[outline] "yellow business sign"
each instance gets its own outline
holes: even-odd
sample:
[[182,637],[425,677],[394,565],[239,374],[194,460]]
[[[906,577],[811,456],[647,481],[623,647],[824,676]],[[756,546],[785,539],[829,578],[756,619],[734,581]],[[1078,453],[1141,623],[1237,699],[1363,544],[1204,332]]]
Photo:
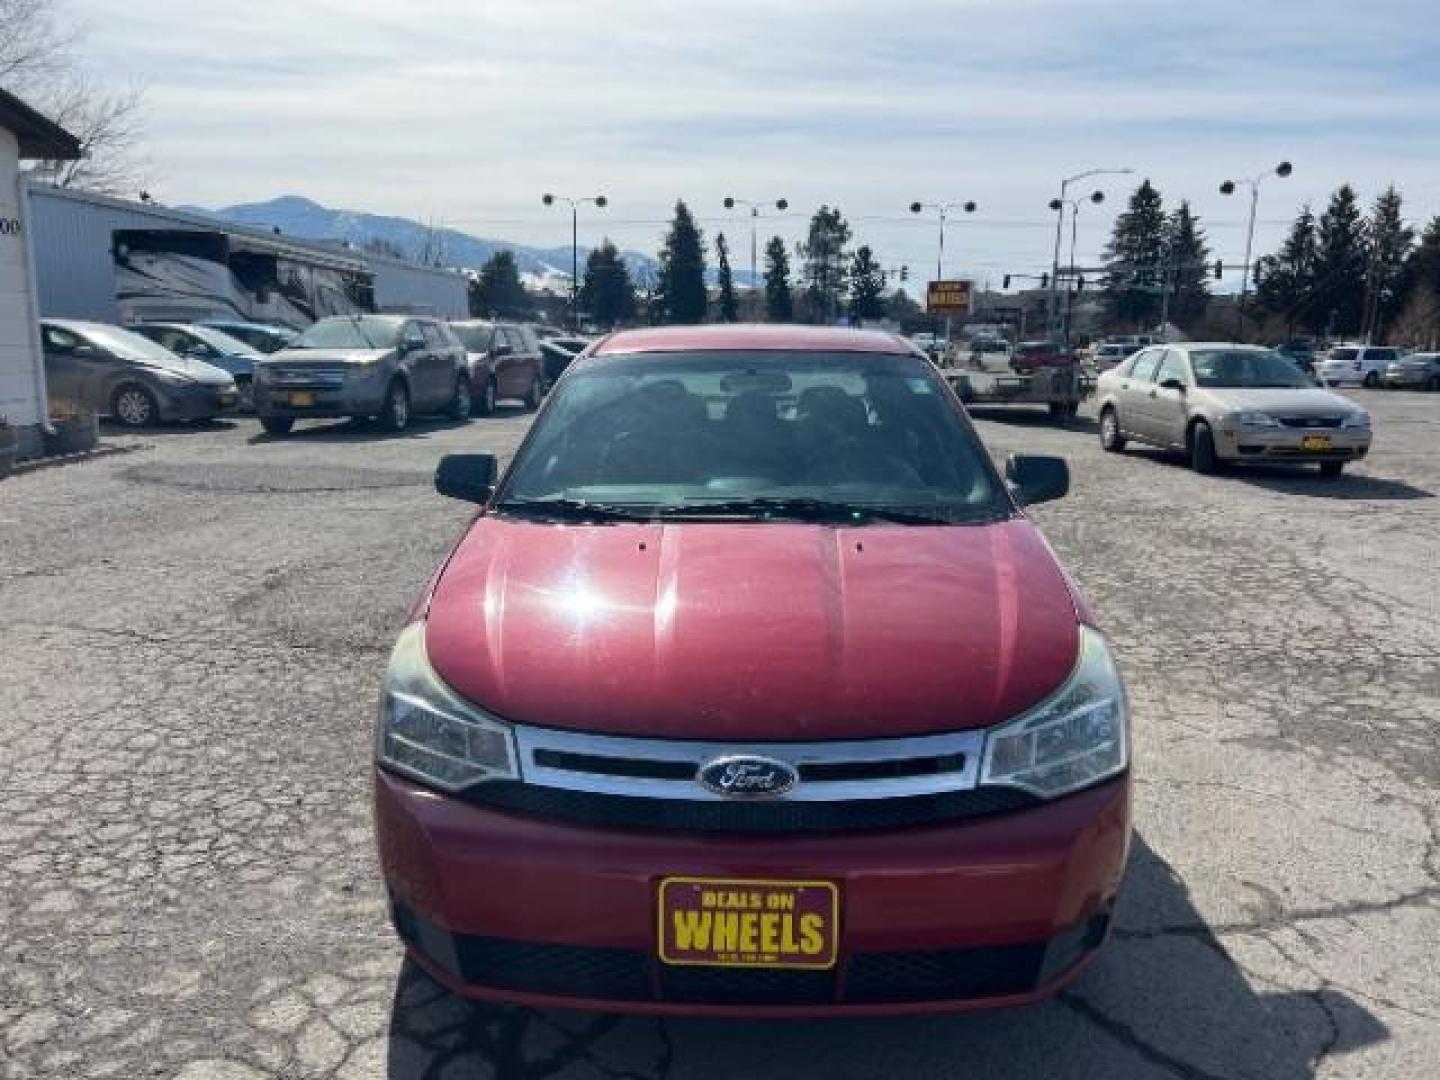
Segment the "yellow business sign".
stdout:
[[934,315],[947,315],[968,314],[971,309],[972,289],[972,282],[968,280],[933,280],[928,283],[927,292],[927,313]]

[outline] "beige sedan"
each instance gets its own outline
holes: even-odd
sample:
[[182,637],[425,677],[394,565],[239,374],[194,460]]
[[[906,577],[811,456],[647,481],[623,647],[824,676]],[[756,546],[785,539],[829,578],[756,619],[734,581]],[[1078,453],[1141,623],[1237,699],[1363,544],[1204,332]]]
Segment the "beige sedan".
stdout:
[[1319,388],[1291,362],[1269,348],[1221,343],[1182,343],[1147,347],[1098,379],[1096,392],[1101,444],[1106,451],[1121,453],[1129,440],[1186,452],[1195,471],[1210,473],[1229,462],[1316,463],[1325,477],[1339,477],[1346,463],[1364,457],[1371,444],[1370,414],[1341,395]]

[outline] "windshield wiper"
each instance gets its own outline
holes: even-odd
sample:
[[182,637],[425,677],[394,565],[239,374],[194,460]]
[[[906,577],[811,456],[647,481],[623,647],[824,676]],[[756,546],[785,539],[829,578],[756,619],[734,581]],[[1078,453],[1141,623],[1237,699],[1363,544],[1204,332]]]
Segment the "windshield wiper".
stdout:
[[952,519],[937,513],[927,513],[897,508],[802,497],[759,497],[747,499],[675,504],[657,508],[661,518],[732,517],[774,516],[809,521],[859,524],[871,521],[918,525],[931,524],[953,524]]
[[513,499],[496,504],[494,509],[504,513],[550,520],[601,522],[650,520],[651,515],[642,509],[584,500],[557,498]]

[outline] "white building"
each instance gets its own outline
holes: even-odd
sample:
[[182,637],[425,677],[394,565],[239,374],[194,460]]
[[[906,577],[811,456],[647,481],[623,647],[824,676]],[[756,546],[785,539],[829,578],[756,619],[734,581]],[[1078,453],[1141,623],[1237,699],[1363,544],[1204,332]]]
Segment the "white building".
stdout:
[[74,160],[81,155],[76,138],[0,88],[0,417],[19,432],[20,457],[30,456],[40,449],[42,429],[47,420],[47,395],[38,332],[30,221],[25,182],[18,168],[22,159]]

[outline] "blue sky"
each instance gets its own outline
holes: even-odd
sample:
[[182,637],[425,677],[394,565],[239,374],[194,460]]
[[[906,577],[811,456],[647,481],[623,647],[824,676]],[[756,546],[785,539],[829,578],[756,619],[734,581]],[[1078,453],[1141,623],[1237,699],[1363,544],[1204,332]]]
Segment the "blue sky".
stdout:
[[726,214],[722,198],[789,199],[791,213],[765,222],[765,230],[797,239],[816,205],[839,205],[885,265],[911,264],[913,279],[934,269],[936,225],[908,214],[910,201],[975,200],[980,208],[947,234],[947,274],[982,278],[1049,267],[1054,221],[1046,206],[1062,177],[1088,168],[1130,166],[1137,175],[1097,180],[1108,201],[1081,213],[1078,262],[1095,261],[1127,192],[1148,175],[1171,204],[1186,197],[1203,219],[1217,257],[1238,263],[1243,252],[1245,204],[1217,193],[1219,182],[1294,161],[1295,175],[1263,184],[1257,246],[1272,246],[1301,202],[1322,203],[1340,182],[1353,182],[1366,201],[1393,180],[1417,220],[1440,212],[1440,23],[1435,0],[1373,0],[1369,3],[1211,0],[1196,4],[1134,0],[965,0],[948,3],[729,0],[725,3],[396,0],[379,11],[350,0],[259,0],[219,4],[203,0],[66,0],[88,27],[85,50],[98,75],[147,85],[155,194],[166,202],[218,205],[298,192],[335,206],[435,220],[477,234],[548,245],[569,242],[569,218],[541,207],[541,192],[606,193],[612,206],[583,223],[587,240],[607,233],[623,246],[653,251],[675,198],[687,199],[709,234],[724,229],[741,259],[748,259],[748,220]]

